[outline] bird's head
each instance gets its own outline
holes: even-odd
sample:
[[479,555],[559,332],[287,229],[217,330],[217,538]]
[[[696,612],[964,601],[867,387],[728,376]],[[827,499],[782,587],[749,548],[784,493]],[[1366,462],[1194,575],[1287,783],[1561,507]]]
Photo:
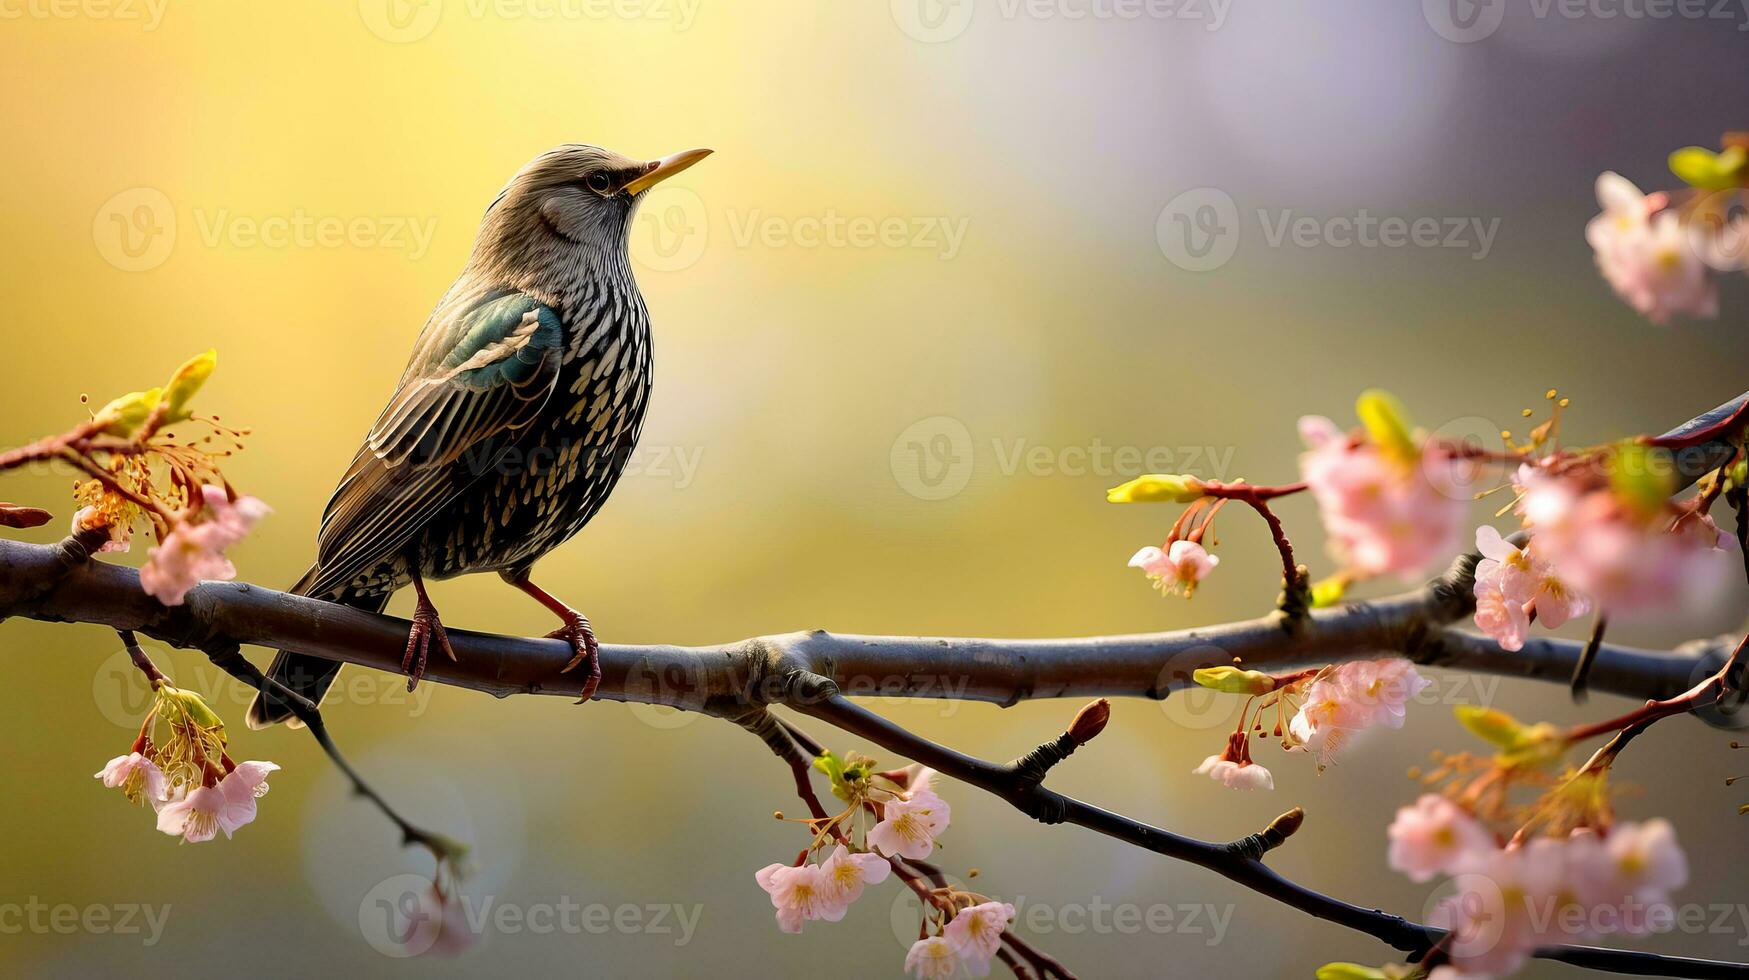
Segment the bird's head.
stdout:
[[654,185],[696,164],[712,151],[698,148],[651,161],[639,161],[593,145],[567,144],[545,152],[524,166],[508,183],[488,209],[476,243],[473,264],[486,266],[499,275],[513,276],[605,266],[623,267],[632,217],[641,198]]

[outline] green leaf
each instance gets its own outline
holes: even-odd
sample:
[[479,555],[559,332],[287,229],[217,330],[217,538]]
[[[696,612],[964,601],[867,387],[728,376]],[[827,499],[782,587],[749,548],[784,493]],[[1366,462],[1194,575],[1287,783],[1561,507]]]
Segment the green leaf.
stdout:
[[1675,490],[1674,481],[1675,466],[1669,450],[1658,447],[1648,446],[1631,440],[1617,443],[1606,464],[1611,487],[1618,497],[1640,514],[1650,516],[1658,513]]
[[835,754],[828,750],[816,757],[813,763],[814,767],[826,775],[834,784],[841,783],[844,777],[844,769],[843,762]]
[[1745,175],[1745,164],[1749,162],[1749,156],[1741,146],[1734,146],[1717,153],[1703,147],[1689,146],[1671,153],[1668,161],[1671,171],[1686,183],[1694,187],[1707,190],[1724,190],[1742,186]]
[[1459,705],[1454,710],[1457,719],[1468,731],[1487,742],[1502,749],[1511,749],[1518,745],[1526,731],[1525,725],[1503,711],[1474,705]]

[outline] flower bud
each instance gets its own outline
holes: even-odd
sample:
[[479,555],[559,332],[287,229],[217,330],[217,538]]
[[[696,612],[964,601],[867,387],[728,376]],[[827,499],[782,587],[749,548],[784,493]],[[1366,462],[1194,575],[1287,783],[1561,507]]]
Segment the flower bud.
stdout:
[[1146,474],[1107,491],[1108,503],[1169,502],[1184,504],[1196,501],[1204,495],[1202,482],[1188,475],[1160,474]]
[[1100,698],[1084,706],[1076,715],[1067,731],[1070,738],[1078,745],[1085,745],[1102,732],[1110,720],[1111,708],[1109,700]]
[[143,392],[133,392],[112,400],[95,414],[93,421],[103,434],[124,438],[132,436],[146,421],[161,400],[162,389],[154,388]]
[[1194,670],[1193,679],[1198,685],[1225,693],[1256,696],[1268,693],[1276,688],[1276,680],[1266,673],[1229,666],[1218,666]]
[[188,403],[208,379],[216,366],[217,350],[210,349],[184,363],[174,374],[165,389],[164,399],[167,407],[166,423],[175,423],[189,418]]

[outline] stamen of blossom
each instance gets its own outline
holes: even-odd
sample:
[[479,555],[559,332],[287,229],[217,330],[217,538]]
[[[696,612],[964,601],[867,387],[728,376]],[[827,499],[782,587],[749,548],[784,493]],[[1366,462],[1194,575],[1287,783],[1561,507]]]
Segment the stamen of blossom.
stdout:
[[100,528],[108,529],[109,536],[98,550],[98,554],[111,553],[124,553],[130,550],[133,533],[132,522],[118,523],[113,516],[95,506],[86,506],[76,512],[72,520],[70,531],[74,536]]
[[1193,594],[1197,584],[1219,564],[1219,556],[1210,556],[1201,544],[1183,539],[1172,542],[1167,550],[1151,546],[1140,549],[1130,560],[1128,566],[1142,569],[1154,586],[1166,595],[1181,592],[1187,598]]
[[871,853],[851,853],[842,842],[820,866],[823,889],[829,900],[841,906],[848,906],[860,897],[866,885],[882,883],[888,876],[892,867],[886,859]]
[[248,535],[254,524],[271,511],[259,499],[245,496],[233,503],[223,488],[210,485],[201,487],[203,507],[202,520],[177,522],[161,545],[150,549],[147,562],[140,570],[141,588],[167,606],[182,605],[188,592],[202,580],[230,580],[236,577],[236,569],[223,553]]
[[[215,786],[200,785],[192,790],[180,792],[158,811],[157,829],[166,834],[183,837],[185,842],[198,843],[213,839],[222,827],[221,814],[228,802],[225,794]],[[226,837],[230,837],[230,830],[226,829]]]
[[947,803],[929,789],[911,790],[905,798],[891,800],[882,804],[882,819],[866,834],[869,845],[889,857],[902,857],[916,860],[925,859],[933,852],[936,838],[948,827],[951,811]]

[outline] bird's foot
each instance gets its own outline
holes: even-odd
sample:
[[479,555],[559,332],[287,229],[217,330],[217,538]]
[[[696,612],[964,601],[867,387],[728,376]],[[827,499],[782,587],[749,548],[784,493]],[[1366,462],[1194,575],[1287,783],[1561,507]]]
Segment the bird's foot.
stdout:
[[412,692],[424,675],[433,641],[453,661],[457,659],[435,607],[426,596],[421,595],[416,607],[402,664],[402,671],[408,676],[407,691]]
[[575,654],[560,673],[568,673],[586,663],[589,670],[585,677],[579,703],[587,702],[594,696],[602,677],[599,659],[599,643],[587,618],[573,609],[561,615],[567,625],[549,634],[549,638],[566,639],[571,645]]

